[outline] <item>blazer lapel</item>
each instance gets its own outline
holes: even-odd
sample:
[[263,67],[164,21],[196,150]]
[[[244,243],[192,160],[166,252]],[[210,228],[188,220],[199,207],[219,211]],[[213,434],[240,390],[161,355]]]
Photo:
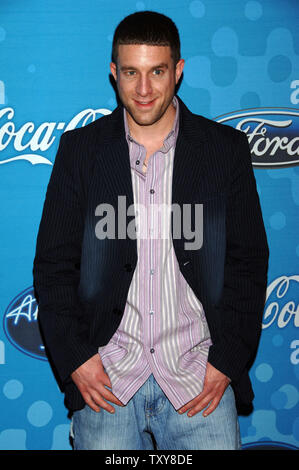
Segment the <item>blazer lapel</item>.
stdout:
[[115,196],[122,195],[126,195],[127,205],[133,205],[133,192],[128,144],[125,135],[123,112],[123,106],[118,106],[109,117],[109,122],[107,119],[106,127],[104,130],[104,137],[100,144],[98,159],[101,161],[101,178],[105,179],[108,188]]
[[198,191],[204,162],[205,150],[205,143],[207,137],[199,122],[198,117],[191,113],[178,96],[180,108],[180,120],[179,131],[175,151],[173,171],[172,198],[172,203],[176,203],[180,204],[187,203],[192,203],[194,196]]

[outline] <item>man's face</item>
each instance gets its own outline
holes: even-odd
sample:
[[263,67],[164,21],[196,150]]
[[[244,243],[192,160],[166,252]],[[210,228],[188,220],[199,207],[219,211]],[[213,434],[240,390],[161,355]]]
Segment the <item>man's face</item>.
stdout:
[[184,60],[180,59],[175,68],[171,53],[170,46],[130,45],[119,45],[118,52],[117,64],[112,62],[110,65],[111,72],[117,83],[118,93],[123,104],[127,111],[136,123],[141,126],[149,126],[159,121],[162,117],[166,118],[175,92],[175,87],[178,82],[183,70]]

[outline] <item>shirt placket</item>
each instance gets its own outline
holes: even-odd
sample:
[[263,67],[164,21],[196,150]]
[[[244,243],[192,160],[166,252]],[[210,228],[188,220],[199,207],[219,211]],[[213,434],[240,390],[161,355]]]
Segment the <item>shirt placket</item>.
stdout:
[[147,322],[144,323],[147,327],[144,333],[146,340],[146,349],[151,354],[149,358],[151,362],[154,361],[154,356],[156,352],[155,345],[155,333],[157,326],[156,321],[157,323],[157,295],[156,291],[159,272],[158,271],[156,245],[157,241],[153,235],[157,232],[155,212],[156,208],[158,186],[157,161],[157,155],[155,154],[150,157],[147,169],[147,215],[148,239],[146,243],[148,250],[147,256],[148,264],[147,268],[148,276],[148,317]]
[[149,252],[150,268],[150,289],[149,296],[150,306],[149,304],[150,334],[149,342],[150,348],[150,353],[154,354],[155,351],[154,346],[154,329],[155,317],[154,294],[154,283],[156,275],[155,270],[156,269],[155,262],[153,241],[153,237],[152,237],[155,227],[154,228],[153,212],[155,197],[155,161],[156,160],[152,159],[151,186],[149,194],[150,199],[149,204],[149,246],[150,254]]

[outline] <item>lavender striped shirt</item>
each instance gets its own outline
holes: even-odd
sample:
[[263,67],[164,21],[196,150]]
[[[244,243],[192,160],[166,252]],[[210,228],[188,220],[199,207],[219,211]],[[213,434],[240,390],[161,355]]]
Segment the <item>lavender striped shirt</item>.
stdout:
[[[202,305],[180,271],[173,247],[170,226],[170,215],[165,217],[166,212],[160,212],[157,208],[171,206],[172,196],[172,176],[174,153],[179,124],[179,105],[175,96],[172,101],[176,109],[174,126],[166,138],[162,147],[150,157],[146,173],[143,165],[146,155],[146,149],[131,138],[128,127],[126,113],[124,109],[125,128],[129,149],[135,209],[140,208],[140,218],[136,219],[140,232],[137,236],[137,245],[138,261],[129,290],[124,313],[119,327],[107,345],[99,348],[99,353],[105,369],[111,381],[113,394],[125,405],[147,379],[152,374],[174,407],[178,409],[201,392],[205,373],[208,351],[211,344],[210,335]],[[158,215],[164,214],[163,218]]]

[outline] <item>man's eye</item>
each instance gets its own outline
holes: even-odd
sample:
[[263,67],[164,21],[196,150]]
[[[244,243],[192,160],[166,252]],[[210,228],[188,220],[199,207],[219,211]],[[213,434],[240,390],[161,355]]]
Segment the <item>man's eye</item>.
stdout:
[[135,71],[128,71],[126,72],[127,76],[133,76],[135,73]]
[[156,69],[155,71],[154,69],[154,74],[157,75],[162,75],[163,73],[164,72],[160,69]]

